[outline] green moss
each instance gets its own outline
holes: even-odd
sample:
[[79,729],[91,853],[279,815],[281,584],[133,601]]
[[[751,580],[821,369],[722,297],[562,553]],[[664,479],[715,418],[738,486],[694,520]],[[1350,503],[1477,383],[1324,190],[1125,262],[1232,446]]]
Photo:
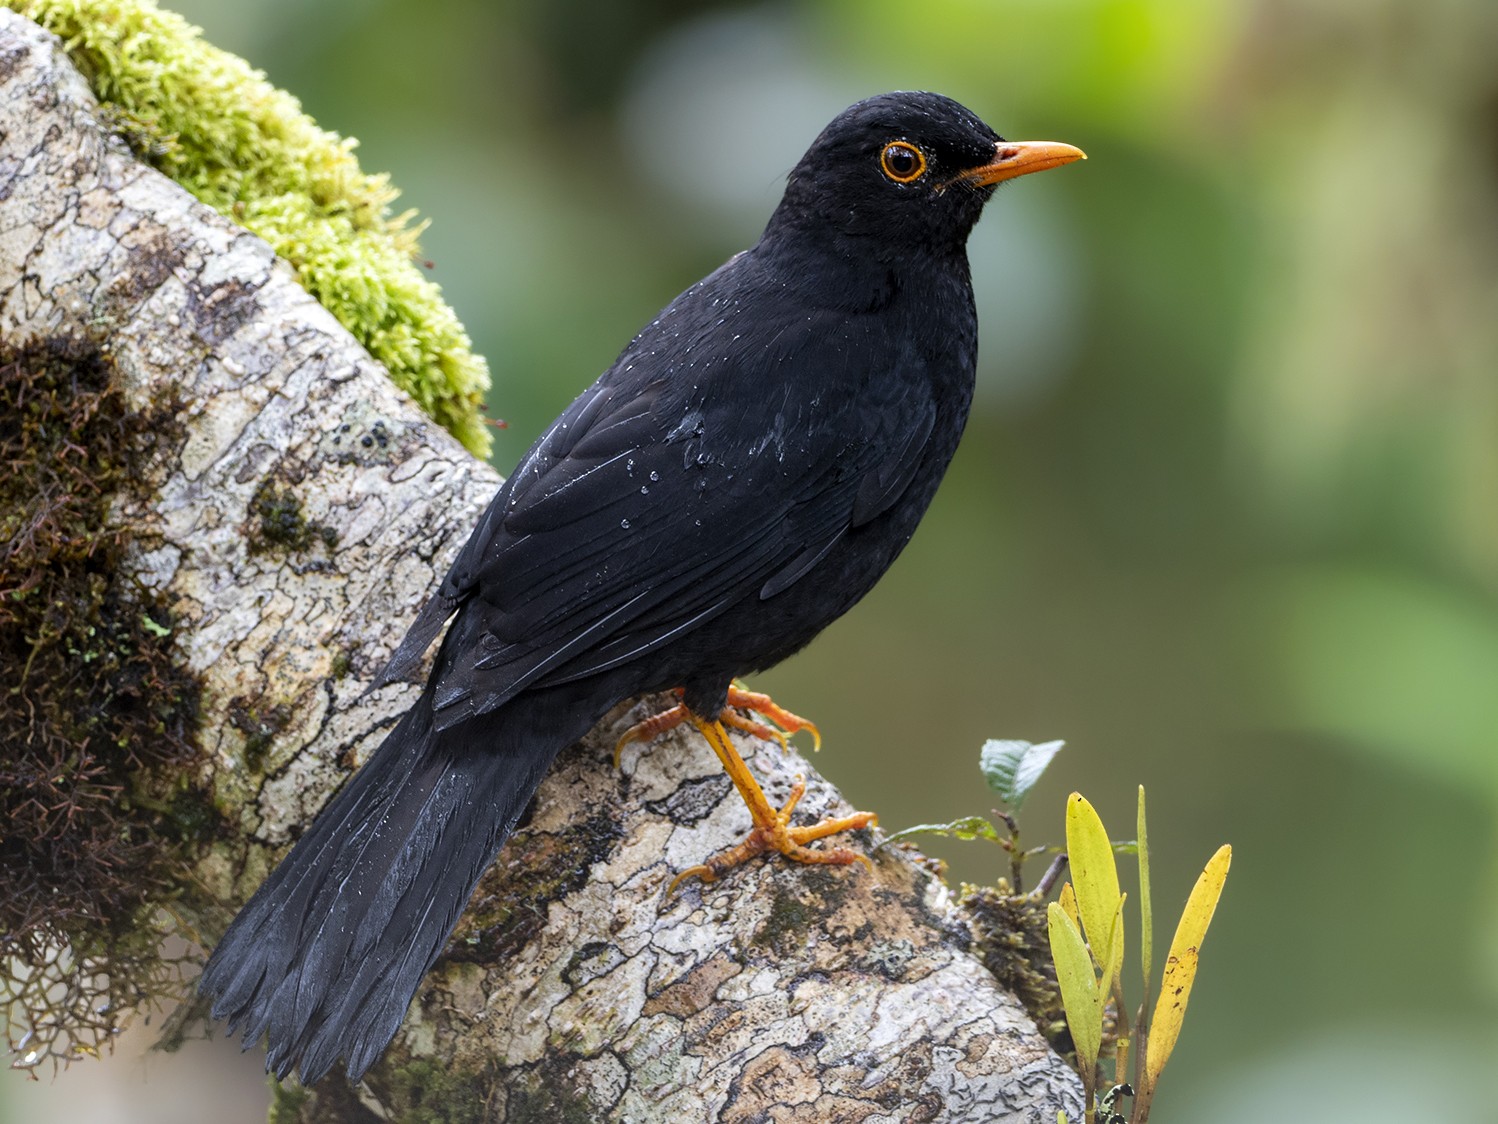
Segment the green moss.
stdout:
[[179,976],[158,954],[157,905],[171,897],[189,846],[211,835],[219,824],[210,804],[185,781],[197,763],[198,681],[173,657],[174,629],[169,604],[125,575],[129,536],[109,527],[109,507],[145,475],[155,454],[181,440],[172,402],[147,415],[127,411],[106,356],[89,344],[62,342],[21,352],[0,352],[0,535],[0,771],[0,998],[16,1023],[34,1028],[40,1061],[94,1049],[112,1035],[119,1012],[171,992]]
[[268,480],[257,491],[250,502],[249,511],[253,521],[248,538],[252,554],[275,550],[301,552],[320,544],[330,550],[337,544],[338,536],[331,526],[307,519],[303,513],[300,499],[291,490],[282,488]]
[[[449,1066],[423,1060],[415,1060],[386,1068],[379,1077],[382,1098],[394,1108],[396,1116],[403,1124],[477,1124],[489,1118],[486,1111],[494,1079],[483,1074],[464,1073]],[[512,1112],[507,1119],[521,1120]]]
[[487,877],[468,906],[440,961],[499,964],[516,954],[545,927],[548,903],[586,885],[592,866],[608,857],[622,836],[617,812],[606,808],[560,833],[517,831],[506,844],[498,863],[503,877]]
[[764,948],[777,950],[786,945],[793,947],[801,941],[814,918],[814,912],[810,903],[799,895],[789,892],[777,882],[772,886],[772,900],[770,910],[765,922],[754,934],[751,943]]
[[267,1124],[299,1124],[302,1110],[312,1096],[308,1090],[293,1082],[283,1082],[271,1080],[270,1084],[272,1099],[268,1115]]
[[58,35],[106,109],[106,118],[142,157],[214,209],[263,238],[295,268],[303,285],[388,369],[393,380],[474,453],[487,457],[492,441],[479,411],[490,377],[457,318],[416,264],[418,226],[412,212],[390,213],[397,194],[385,176],[362,173],[352,152],[356,142],[318,128],[290,95],[273,87],[244,61],[201,40],[199,30],[146,0],[0,0]]
[[198,790],[184,783],[177,793],[167,805],[165,827],[185,842],[206,842],[217,836],[223,828],[223,822],[211,800]]
[[517,1124],[593,1124],[598,1119],[597,1106],[589,1097],[573,1088],[568,1080],[577,1060],[569,1055],[548,1057],[529,1079],[512,1088],[508,1105],[507,1120]]
[[974,951],[1006,990],[1017,998],[1056,1051],[1075,1065],[1075,1052],[1066,1022],[1049,943],[1046,903],[1036,895],[1013,895],[1006,881],[1001,879],[996,887],[964,886],[958,905],[972,923]]
[[258,773],[263,767],[266,754],[290,718],[290,710],[283,704],[263,707],[241,697],[234,700],[229,707],[229,723],[246,736],[243,755],[246,766],[250,771]]
[[794,881],[775,878],[772,882],[772,898],[768,916],[751,939],[753,945],[782,954],[788,954],[804,946],[806,933],[832,917],[846,900],[851,884],[846,871],[833,871],[809,866],[793,868]]

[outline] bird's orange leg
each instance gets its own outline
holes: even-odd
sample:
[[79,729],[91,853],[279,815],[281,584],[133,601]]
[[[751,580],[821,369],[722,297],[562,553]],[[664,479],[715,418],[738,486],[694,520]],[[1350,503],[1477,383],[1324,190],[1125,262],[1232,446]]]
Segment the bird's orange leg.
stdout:
[[[803,730],[812,733],[814,751],[820,750],[821,742],[820,732],[814,723],[780,707],[766,694],[749,691],[734,685],[729,688],[725,707],[719,716],[719,722],[765,740],[778,740],[783,749],[788,748],[788,737]],[[658,713],[630,727],[616,743],[613,765],[618,768],[623,749],[632,742],[651,740],[680,725],[688,719],[688,709],[683,703]],[[741,709],[765,715],[774,725],[770,726],[749,719],[740,714]],[[673,692],[680,698],[683,693],[679,688]]]
[[860,812],[848,816],[832,818],[808,826],[791,826],[788,819],[805,790],[804,780],[799,777],[787,803],[779,810],[771,806],[760,787],[731,743],[721,722],[707,720],[689,711],[687,717],[710,744],[751,813],[753,826],[744,841],[678,874],[668,888],[668,895],[685,879],[696,876],[706,882],[714,881],[728,870],[759,854],[774,850],[796,862],[843,865],[859,862],[873,870],[868,856],[845,848],[814,850],[804,845],[835,833],[866,827],[878,821],[874,813]]
[[[630,727],[615,745],[614,762],[617,768],[624,748],[632,742],[650,740],[690,721],[709,742],[752,815],[753,827],[744,841],[675,876],[667,893],[673,891],[684,879],[695,876],[710,883],[728,870],[763,852],[775,850],[794,861],[845,866],[858,861],[873,869],[867,856],[845,848],[813,850],[804,845],[839,832],[866,827],[878,821],[873,813],[861,812],[804,826],[790,826],[790,816],[806,789],[800,776],[786,804],[777,810],[771,804],[726,734],[725,724],[766,740],[777,740],[786,748],[787,736],[806,729],[814,736],[814,748],[820,749],[820,734],[814,723],[778,706],[769,696],[733,686],[728,690],[727,704],[716,721],[700,717],[681,702]],[[771,727],[740,715],[742,709],[763,715],[775,724]],[[685,693],[677,688],[673,693],[679,698]]]

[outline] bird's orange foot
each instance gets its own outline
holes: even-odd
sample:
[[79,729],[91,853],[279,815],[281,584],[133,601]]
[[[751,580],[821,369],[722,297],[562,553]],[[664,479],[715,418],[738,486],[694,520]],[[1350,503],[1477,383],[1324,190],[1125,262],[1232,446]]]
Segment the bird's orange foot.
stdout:
[[[784,750],[788,747],[788,737],[803,730],[812,733],[814,751],[819,751],[821,746],[820,732],[814,723],[780,707],[766,694],[748,691],[733,684],[728,691],[727,704],[718,717],[721,723],[765,740],[778,740]],[[627,729],[615,745],[614,764],[617,769],[624,749],[631,742],[652,740],[686,722],[690,713],[685,704],[678,704],[643,720]],[[738,711],[748,711],[766,716],[774,726],[759,723],[742,715]],[[680,698],[684,693],[679,687],[673,693]]]
[[770,808],[760,793],[759,798],[762,808],[746,796],[746,801],[754,818],[754,826],[742,842],[711,857],[705,862],[677,873],[666,893],[672,894],[685,879],[696,877],[705,882],[713,882],[729,870],[760,854],[775,851],[796,862],[835,865],[861,863],[872,871],[872,863],[866,855],[846,848],[812,849],[804,845],[835,833],[869,827],[877,822],[877,815],[869,812],[857,812],[847,816],[830,818],[811,825],[791,826],[788,819],[805,791],[804,779],[798,776],[789,799],[780,810]]
[[872,870],[872,864],[866,856],[846,848],[812,849],[806,844],[836,833],[866,827],[878,821],[874,814],[865,812],[828,819],[812,825],[792,826],[789,821],[792,813],[805,791],[804,780],[798,776],[791,796],[782,808],[773,808],[730,740],[721,721],[707,719],[686,709],[685,716],[708,741],[750,812],[753,826],[744,841],[677,875],[668,887],[668,895],[686,878],[697,877],[709,882],[715,880],[728,870],[759,854],[775,850],[793,861],[845,866],[859,861]]
[[[614,769],[619,769],[623,752],[626,746],[637,741],[650,741],[682,724],[687,719],[689,712],[685,704],[678,704],[653,715],[629,727],[616,743],[613,756]],[[678,698],[685,693],[679,688],[672,691]]]
[[[749,691],[734,685],[728,691],[727,706],[720,716],[721,722],[765,740],[778,740],[784,750],[788,747],[788,738],[803,730],[812,734],[814,752],[821,749],[821,735],[815,723],[780,707],[767,694]],[[742,716],[737,711],[747,711],[765,716],[773,726],[762,724]]]

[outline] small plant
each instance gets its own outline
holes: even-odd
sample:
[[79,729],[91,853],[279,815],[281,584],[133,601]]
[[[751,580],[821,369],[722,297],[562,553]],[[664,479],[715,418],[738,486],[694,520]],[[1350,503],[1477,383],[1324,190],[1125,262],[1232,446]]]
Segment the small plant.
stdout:
[[[1057,901],[1046,904],[1044,921],[1052,963],[1040,964],[1043,953],[1029,955],[1028,971],[1015,971],[1014,933],[978,935],[985,962],[1004,982],[1029,981],[1031,987],[1015,991],[1056,1048],[1074,1059],[1083,1084],[1086,1124],[1146,1124],[1158,1081],[1177,1041],[1197,968],[1200,948],[1224,886],[1232,851],[1226,844],[1214,854],[1190,894],[1168,951],[1158,999],[1150,1010],[1153,931],[1144,788],[1138,790],[1137,841],[1112,842],[1092,805],[1075,791],[1067,800],[1065,850],[1052,846],[1022,847],[1016,814],[1035,783],[1065,743],[992,740],[984,745],[979,764],[986,779],[1010,809],[993,811],[1006,830],[978,815],[941,824],[921,824],[893,834],[887,843],[922,834],[989,840],[1010,853],[1010,875],[993,891],[967,887],[963,903],[975,916],[1024,921],[1029,909],[1039,918],[1039,904],[1069,863],[1072,880],[1063,884]],[[1137,854],[1140,887],[1142,996],[1131,1027],[1123,991],[1125,895],[1120,892],[1116,855]],[[1046,852],[1057,856],[1029,895],[1021,891],[1024,860]],[[1111,1051],[1114,1083],[1105,1086],[1100,1062]],[[1057,991],[1065,1025],[1057,1018],[1046,991]],[[1132,1102],[1128,1116],[1118,1110],[1125,1099]]]
[[1014,894],[1022,893],[1024,861],[1032,856],[1049,853],[1058,857],[1041,881],[1038,893],[1046,893],[1064,866],[1064,857],[1059,847],[1043,846],[1025,849],[1021,845],[1017,814],[1034,785],[1066,743],[1059,740],[1036,744],[1020,740],[992,739],[984,744],[980,753],[980,769],[989,785],[1009,807],[1008,811],[993,809],[994,816],[1002,821],[1007,835],[1000,832],[991,821],[980,816],[968,816],[943,824],[920,824],[888,836],[883,846],[921,834],[933,834],[965,840],[985,839],[1005,849],[1010,855],[1010,877],[1006,890]]
[[[1078,792],[1067,800],[1067,845],[1073,881],[1063,885],[1059,900],[1047,906],[1051,948],[1084,1089],[1085,1121],[1112,1124],[1145,1124],[1160,1076],[1178,1038],[1197,969],[1200,949],[1224,885],[1231,859],[1231,847],[1223,844],[1209,861],[1190,894],[1167,954],[1159,997],[1149,1013],[1153,935],[1144,790],[1140,786],[1138,804],[1138,854],[1140,885],[1142,996],[1131,1037],[1122,986],[1124,954],[1123,895],[1119,891],[1113,848],[1096,810]],[[1116,1018],[1114,1085],[1098,1098],[1099,1066],[1105,1012],[1111,1002]],[[1128,1117],[1114,1110],[1119,1098],[1132,1097],[1132,1110]],[[1130,1069],[1131,1038],[1138,1042]]]

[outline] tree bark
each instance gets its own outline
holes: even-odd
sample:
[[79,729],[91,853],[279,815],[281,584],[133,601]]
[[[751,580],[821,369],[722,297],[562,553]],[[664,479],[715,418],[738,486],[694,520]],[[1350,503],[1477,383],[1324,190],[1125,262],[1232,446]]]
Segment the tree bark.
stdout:
[[[383,736],[417,691],[412,684],[368,687],[500,480],[421,414],[263,244],[139,161],[105,126],[93,97],[52,36],[0,9],[0,338],[9,346],[87,337],[106,347],[131,409],[174,403],[179,431],[109,518],[129,533],[131,576],[172,605],[174,655],[202,690],[199,776],[225,823],[212,843],[193,845],[175,910],[210,942],[332,790]],[[673,873],[743,836],[748,817],[706,745],[686,733],[627,751],[620,772],[610,767],[612,740],[645,710],[623,706],[555,764],[531,815],[490,870],[387,1055],[356,1092],[331,1077],[304,1102],[285,1096],[280,1119],[730,1121],[1054,1121],[1059,1108],[1080,1119],[1077,1083],[1014,1000],[968,952],[969,936],[942,883],[898,851],[874,851],[874,872],[757,862],[718,883],[665,892]],[[810,778],[802,807],[809,818],[847,811],[838,793],[793,752],[750,741],[742,747],[772,800],[784,798],[798,772]]]

